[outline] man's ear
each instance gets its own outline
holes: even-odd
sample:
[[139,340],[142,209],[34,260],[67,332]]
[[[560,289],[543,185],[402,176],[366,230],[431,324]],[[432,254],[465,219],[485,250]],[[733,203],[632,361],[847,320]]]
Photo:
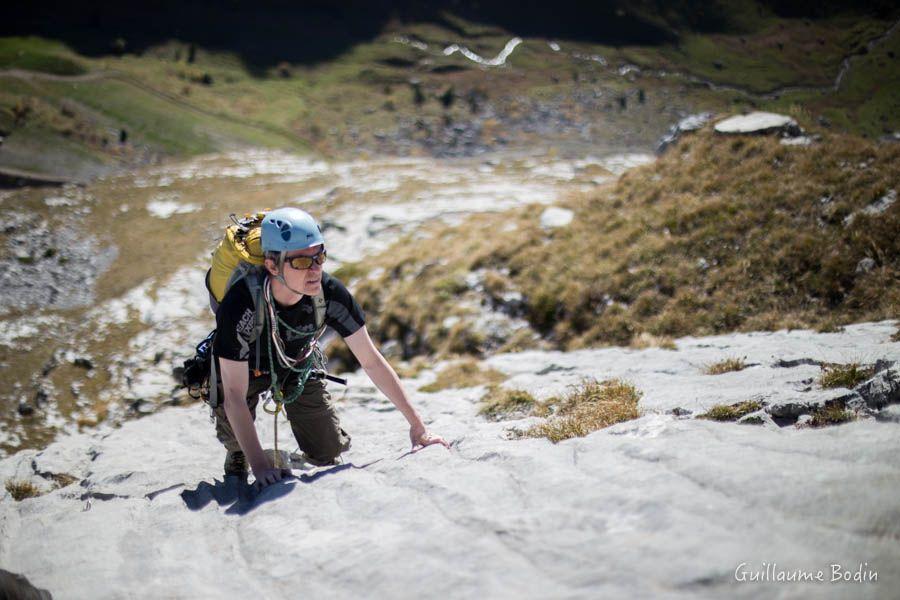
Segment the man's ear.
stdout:
[[279,275],[275,261],[270,258],[266,258],[264,261],[265,268],[271,275],[275,276]]

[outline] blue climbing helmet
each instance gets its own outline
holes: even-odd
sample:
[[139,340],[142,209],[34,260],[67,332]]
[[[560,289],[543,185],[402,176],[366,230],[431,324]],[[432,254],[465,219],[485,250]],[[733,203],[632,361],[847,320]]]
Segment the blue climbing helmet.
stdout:
[[303,210],[292,207],[283,207],[266,213],[261,226],[261,244],[263,252],[286,252],[309,248],[320,244],[324,245],[324,238],[318,225],[313,217]]

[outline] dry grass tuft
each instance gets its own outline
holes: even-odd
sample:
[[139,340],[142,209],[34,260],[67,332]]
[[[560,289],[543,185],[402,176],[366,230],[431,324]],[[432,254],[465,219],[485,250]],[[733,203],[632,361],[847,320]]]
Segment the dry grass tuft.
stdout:
[[29,481],[25,480],[15,480],[11,478],[6,480],[5,485],[6,490],[16,501],[20,501],[24,499],[39,496],[42,492],[33,484]]
[[517,389],[504,389],[497,386],[492,386],[482,400],[482,407],[478,410],[480,414],[490,419],[497,420],[519,415],[524,416],[533,411],[538,404],[533,396],[528,391]]
[[633,338],[629,346],[636,349],[659,348],[669,350],[678,350],[673,338],[666,336],[657,336],[646,332],[642,332]]
[[728,358],[723,360],[705,365],[702,370],[706,375],[715,375],[743,370],[747,366],[743,358]]
[[862,365],[859,363],[852,363],[848,364],[828,364],[822,366],[822,372],[819,378],[819,385],[823,388],[846,388],[851,389],[874,375],[875,371],[874,366]]
[[561,398],[553,398],[542,404],[545,410],[552,411],[552,415],[543,423],[533,426],[522,432],[515,432],[516,437],[545,437],[554,443],[574,437],[584,436],[594,431],[622,422],[638,418],[642,415],[638,405],[642,394],[634,385],[621,380],[608,380],[601,382],[594,380],[585,380],[580,385],[574,386],[568,394]]
[[76,477],[66,473],[51,473],[50,475],[51,479],[56,483],[57,488],[63,488],[68,486],[80,480]]
[[[460,331],[447,330],[435,315],[454,315],[462,302],[508,308],[503,297],[518,291],[523,299],[517,310],[546,341],[561,350],[604,345],[644,344],[643,333],[660,338],[801,327],[832,330],[839,324],[893,318],[900,300],[900,235],[900,202],[873,216],[864,210],[896,188],[900,175],[900,144],[878,144],[855,136],[827,133],[815,151],[784,146],[774,137],[746,137],[738,141],[704,131],[683,139],[654,163],[634,169],[593,193],[569,198],[567,204],[580,218],[549,234],[539,226],[537,212],[531,206],[493,215],[478,215],[457,226],[432,225],[429,240],[404,239],[381,255],[367,259],[369,273],[381,265],[382,275],[361,280],[356,291],[380,339],[409,339],[410,353],[447,355],[453,352],[479,353],[492,349],[490,340],[471,338],[471,326],[459,324]],[[878,268],[865,272],[856,270],[860,260],[874,255]],[[467,286],[464,274],[475,274],[482,284]]]
[[705,413],[697,416],[699,418],[720,421],[735,421],[743,416],[762,409],[763,405],[759,401],[749,400],[730,405],[715,405]]
[[435,381],[420,388],[420,391],[429,392],[435,392],[447,389],[470,387],[485,384],[497,384],[508,378],[502,373],[493,369],[482,369],[476,360],[468,359],[448,365],[438,374]]
[[835,425],[848,422],[856,419],[856,414],[852,411],[839,404],[834,404],[826,406],[811,413],[811,419],[807,422],[807,426],[816,428]]

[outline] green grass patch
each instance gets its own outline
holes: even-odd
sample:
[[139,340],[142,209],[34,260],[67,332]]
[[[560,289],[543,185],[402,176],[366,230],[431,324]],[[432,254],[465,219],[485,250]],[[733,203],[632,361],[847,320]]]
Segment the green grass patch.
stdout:
[[730,405],[715,405],[706,412],[696,417],[699,418],[720,421],[734,421],[750,413],[760,410],[763,406],[759,401],[745,401]]
[[639,418],[641,414],[638,404],[642,394],[633,384],[620,380],[608,380],[601,382],[594,380],[585,380],[580,384],[572,387],[568,393],[561,397],[552,398],[542,403],[542,408],[551,414],[545,422],[535,425],[522,432],[513,432],[514,437],[544,437],[555,443],[574,437],[582,437],[594,431],[622,422]]
[[449,365],[439,372],[435,381],[420,388],[420,391],[431,393],[447,389],[455,389],[487,384],[495,384],[506,380],[506,375],[493,369],[483,369],[475,360],[467,359]]
[[715,375],[743,370],[747,366],[743,358],[729,358],[704,365],[702,371],[708,375]]
[[10,478],[5,481],[5,490],[12,496],[14,500],[19,501],[29,498],[40,496],[42,492],[33,484],[27,480],[18,480]]
[[85,73],[89,70],[78,61],[72,58],[73,54],[64,46],[56,42],[33,37],[24,38],[16,37],[0,38],[0,69],[18,69],[65,76],[80,75]]
[[823,388],[846,388],[851,389],[874,375],[875,371],[874,366],[870,365],[863,365],[859,363],[852,363],[848,364],[830,364],[821,366],[821,372],[818,383]]

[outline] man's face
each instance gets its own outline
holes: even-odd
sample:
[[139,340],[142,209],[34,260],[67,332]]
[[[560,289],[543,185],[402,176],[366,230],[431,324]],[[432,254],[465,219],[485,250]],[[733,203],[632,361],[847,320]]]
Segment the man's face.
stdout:
[[297,269],[292,266],[288,259],[299,256],[315,256],[323,251],[323,245],[318,245],[307,249],[294,251],[287,253],[283,271],[284,277],[289,287],[306,295],[317,295],[321,290],[321,280],[323,271],[323,267],[314,261],[311,267],[307,269]]

